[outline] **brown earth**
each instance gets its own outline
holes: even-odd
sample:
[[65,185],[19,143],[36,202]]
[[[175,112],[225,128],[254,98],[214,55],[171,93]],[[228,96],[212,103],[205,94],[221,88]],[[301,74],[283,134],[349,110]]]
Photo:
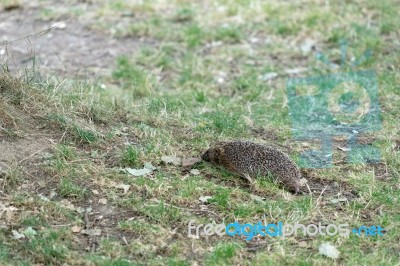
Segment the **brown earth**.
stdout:
[[[61,17],[51,20],[43,19],[41,13],[43,8],[50,5],[54,8],[62,8],[63,4],[56,1],[49,3],[31,1],[8,11],[0,11],[0,63],[6,63],[10,69],[32,68],[33,65],[42,72],[64,76],[72,74],[79,74],[91,77],[95,75],[98,77],[104,74],[108,74],[113,67],[117,57],[122,54],[127,55],[135,53],[139,45],[147,45],[139,40],[131,38],[121,38],[117,39],[110,35],[91,30],[87,24],[92,19],[89,12],[85,18],[69,17]],[[86,9],[90,9],[90,4],[80,2]]]

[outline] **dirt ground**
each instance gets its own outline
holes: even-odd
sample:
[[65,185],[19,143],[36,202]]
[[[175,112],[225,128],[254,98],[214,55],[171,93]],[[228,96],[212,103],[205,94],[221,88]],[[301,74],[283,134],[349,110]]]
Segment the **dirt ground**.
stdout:
[[[46,18],[43,14],[43,9],[47,6],[60,10],[64,8],[64,4],[57,1],[48,2],[38,1],[25,1],[25,3],[14,6],[0,5],[0,63],[6,65],[10,71],[30,69],[34,68],[42,74],[53,75],[60,77],[81,77],[94,79],[101,76],[109,75],[114,66],[117,57],[122,54],[134,53],[139,45],[143,45],[139,40],[131,38],[123,38],[117,39],[110,35],[92,30],[86,24],[91,19],[90,10],[84,20],[77,17],[62,17]],[[39,138],[29,129],[24,138],[12,143],[3,139],[0,144],[1,150],[0,156],[1,168],[3,172],[11,162],[23,160],[27,158],[34,159],[35,155],[49,147],[52,142],[48,137],[40,136]],[[90,9],[90,4],[82,2],[79,7],[84,9]],[[38,141],[32,142],[32,137]]]
[[[92,77],[107,74],[112,67],[119,55],[134,53],[139,45],[146,45],[139,40],[132,38],[123,38],[117,39],[110,35],[89,29],[88,23],[91,19],[90,10],[84,18],[57,16],[49,18],[43,17],[43,7],[50,6],[55,9],[63,9],[63,4],[56,1],[49,3],[43,3],[43,1],[27,1],[22,5],[7,10],[3,7],[0,13],[0,62],[7,63],[10,69],[25,68],[32,68],[33,64],[41,72],[60,76],[71,75],[86,75]],[[91,4],[85,3],[80,3],[84,9],[89,9]]]

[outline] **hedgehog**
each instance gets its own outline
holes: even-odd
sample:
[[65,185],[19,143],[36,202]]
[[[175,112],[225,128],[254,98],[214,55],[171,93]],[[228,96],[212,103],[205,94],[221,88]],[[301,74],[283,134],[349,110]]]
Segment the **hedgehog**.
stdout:
[[230,172],[236,174],[245,178],[251,182],[252,178],[261,176],[265,177],[270,175],[282,186],[288,190],[297,194],[299,191],[301,174],[295,163],[285,154],[275,148],[261,144],[255,143],[248,141],[232,141],[230,142],[218,142],[214,147],[210,148],[202,155],[202,159],[214,165],[224,168]]

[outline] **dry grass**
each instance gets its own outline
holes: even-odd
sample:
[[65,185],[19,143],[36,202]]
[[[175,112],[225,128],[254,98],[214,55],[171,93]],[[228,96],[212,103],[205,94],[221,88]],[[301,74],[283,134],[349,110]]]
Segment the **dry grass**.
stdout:
[[[61,82],[26,74],[17,76],[4,72],[0,74],[0,220],[0,261],[6,264],[130,265],[134,264],[169,265],[203,264],[214,265],[258,265],[287,264],[310,265],[330,264],[361,265],[393,265],[399,262],[399,164],[399,59],[398,48],[399,22],[394,1],[379,2],[365,0],[339,5],[327,2],[275,3],[268,1],[147,2],[139,4],[135,1],[99,1],[91,5],[85,3],[39,6],[38,20],[72,16],[105,35],[127,38],[147,44],[131,55],[121,56],[110,70],[113,75],[96,77],[100,82],[66,79]],[[197,157],[210,145],[219,140],[246,139],[277,146],[297,160],[300,152],[320,144],[316,142],[299,142],[293,139],[286,92],[286,81],[292,77],[306,77],[352,70],[348,65],[341,70],[332,69],[315,59],[314,52],[306,47],[307,38],[313,41],[315,50],[324,51],[334,64],[340,62],[339,39],[349,40],[348,58],[359,58],[368,47],[374,54],[359,69],[374,69],[378,75],[382,129],[361,139],[381,150],[381,162],[374,164],[352,164],[346,162],[346,140],[339,137],[333,143],[334,167],[326,169],[303,169],[303,175],[309,182],[296,197],[262,178],[253,186],[239,178],[203,163],[194,166],[200,173],[193,174],[161,160],[162,155],[182,158]],[[379,225],[387,230],[383,237],[295,236],[286,238],[256,237],[249,241],[242,237],[202,236],[198,239],[189,238],[187,232],[189,220],[199,223],[255,223],[259,221],[310,224],[348,223],[353,227]],[[339,259],[333,260],[319,254],[318,249],[323,242],[331,242],[341,253]],[[121,170],[126,167],[140,169],[148,161],[158,168],[149,175],[134,177]],[[209,203],[200,202],[199,197],[212,196]],[[98,19],[85,22],[85,16],[96,15]],[[26,235],[16,239],[16,232]]]

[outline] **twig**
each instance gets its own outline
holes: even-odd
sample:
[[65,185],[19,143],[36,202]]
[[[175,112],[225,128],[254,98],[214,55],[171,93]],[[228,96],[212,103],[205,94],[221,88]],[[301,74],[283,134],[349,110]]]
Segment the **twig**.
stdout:
[[85,229],[89,229],[90,228],[90,224],[89,220],[88,213],[87,209],[85,209],[84,218],[85,225]]
[[[20,41],[26,38],[30,45],[31,43],[29,38],[32,37],[36,37],[34,38],[38,39],[47,34],[53,30],[57,28],[58,28],[59,24],[54,25],[54,26],[41,31],[31,34],[25,36],[17,39],[15,39],[11,41],[2,41],[4,42],[0,43],[0,47]],[[66,21],[68,21],[67,19]]]
[[322,196],[326,189],[327,189],[328,185],[325,186],[325,187],[321,192],[318,198],[317,197],[317,202],[319,202]]

